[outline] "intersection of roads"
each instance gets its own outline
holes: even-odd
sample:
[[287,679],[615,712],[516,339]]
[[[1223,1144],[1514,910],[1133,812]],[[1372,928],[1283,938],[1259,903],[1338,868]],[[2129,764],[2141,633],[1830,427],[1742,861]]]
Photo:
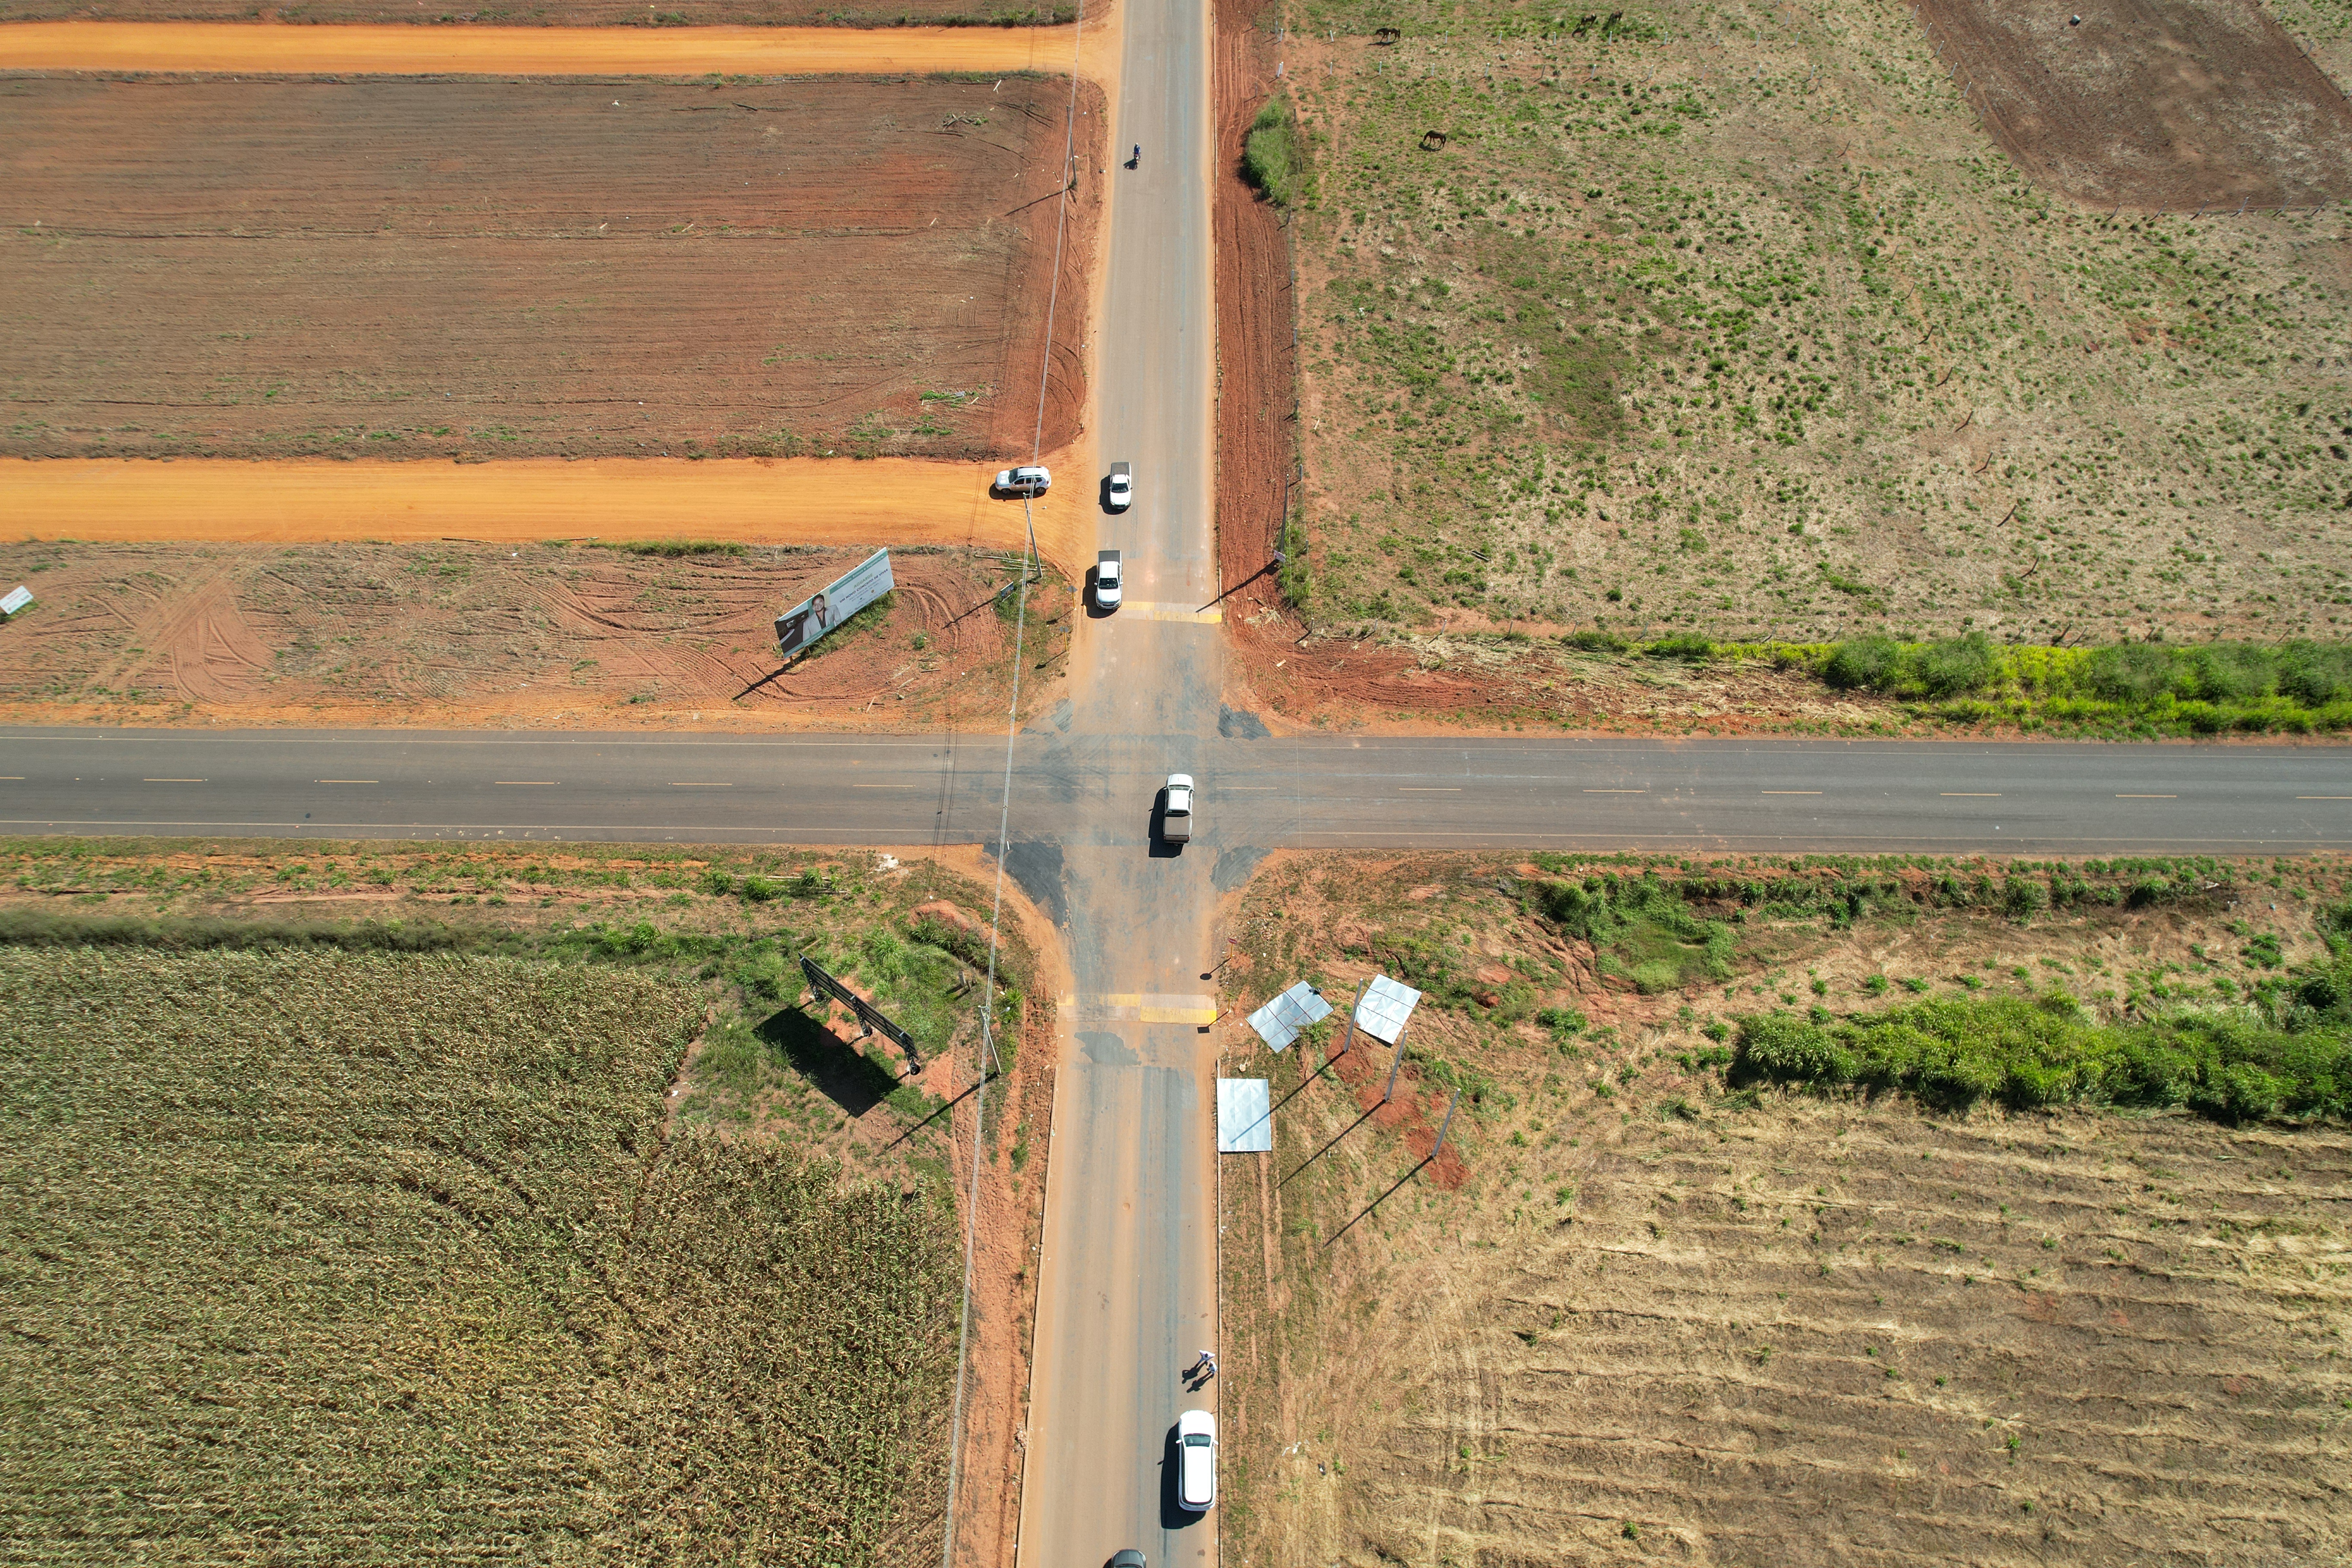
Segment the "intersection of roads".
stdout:
[[[0,726],[0,832],[109,835],[562,841],[794,842],[893,847],[994,842],[1007,821],[1008,868],[1064,928],[1077,993],[1139,1005],[1079,1007],[1058,1082],[1034,1348],[1035,1374],[1020,1541],[1024,1561],[1071,1568],[1139,1546],[1157,1568],[1213,1561],[1215,1529],[1177,1510],[1162,1474],[1167,1436],[1186,1404],[1177,1374],[1216,1335],[1213,1047],[1179,1001],[1202,989],[1215,903],[1266,850],[1285,847],[1970,853],[2293,853],[2352,846],[2352,760],[2337,748],[1268,736],[1255,717],[1223,707],[1222,633],[1205,617],[1116,615],[1087,619],[1072,651],[1069,700],[1013,739],[1009,775],[1003,735],[909,737],[72,730]],[[1215,365],[1211,256],[1211,18],[1202,0],[1135,0],[1124,8],[1115,148],[1142,145],[1140,168],[1115,172],[1097,369],[1096,438],[1104,459],[1134,463],[1139,503],[1098,530],[1126,553],[1130,597],[1144,604],[1209,605],[1220,593],[1213,531]],[[1181,855],[1150,842],[1153,788],[1174,770],[1202,781],[1199,835]]]

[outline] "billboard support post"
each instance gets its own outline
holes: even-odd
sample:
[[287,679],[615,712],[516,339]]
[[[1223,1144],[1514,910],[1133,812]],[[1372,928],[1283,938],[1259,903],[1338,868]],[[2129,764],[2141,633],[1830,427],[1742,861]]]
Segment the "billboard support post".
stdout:
[[912,1075],[919,1075],[925,1069],[918,1047],[911,1035],[831,974],[808,955],[800,956],[801,967],[814,992],[831,997],[847,1006],[863,1026],[862,1038],[878,1030],[904,1051]]
[[1405,1057],[1404,1031],[1401,1029],[1394,1046],[1394,1052],[1391,1068],[1385,1083],[1382,1095],[1382,1104],[1388,1104],[1392,1098],[1393,1087]]

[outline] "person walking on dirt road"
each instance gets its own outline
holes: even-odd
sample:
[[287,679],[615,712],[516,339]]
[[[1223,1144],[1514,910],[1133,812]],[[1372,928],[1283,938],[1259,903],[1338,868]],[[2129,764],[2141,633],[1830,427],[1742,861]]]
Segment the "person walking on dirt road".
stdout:
[[1202,1384],[1216,1375],[1216,1360],[1213,1351],[1204,1348],[1200,1353],[1198,1360],[1184,1372],[1184,1378],[1196,1380]]

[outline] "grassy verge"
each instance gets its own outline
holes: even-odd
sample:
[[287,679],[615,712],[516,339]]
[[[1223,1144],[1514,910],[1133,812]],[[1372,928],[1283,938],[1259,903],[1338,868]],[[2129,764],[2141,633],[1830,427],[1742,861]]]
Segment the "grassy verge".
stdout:
[[0,1249],[11,1332],[0,1340],[0,1394],[11,1414],[0,1463],[12,1542],[34,1561],[141,1555],[215,1561],[251,1554],[370,1562],[436,1556],[873,1563],[885,1559],[914,1496],[935,1517],[959,1280],[950,1199],[941,1188],[839,1184],[834,1167],[788,1150],[664,1130],[666,1092],[706,1005],[696,986],[640,970],[446,955],[129,948],[0,949],[0,1098],[12,1130],[0,1166],[15,1217]]

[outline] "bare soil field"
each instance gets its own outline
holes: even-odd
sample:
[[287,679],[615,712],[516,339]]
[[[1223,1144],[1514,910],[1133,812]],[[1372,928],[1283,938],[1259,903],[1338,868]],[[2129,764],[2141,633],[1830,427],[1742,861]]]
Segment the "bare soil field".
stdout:
[[[407,726],[951,729],[1002,721],[1012,674],[1013,626],[992,598],[1018,572],[1018,560],[961,552],[894,552],[895,595],[871,620],[850,625],[778,675],[772,617],[863,558],[866,551],[772,547],[677,557],[559,543],[507,548],[455,542],[428,548],[0,544],[0,574],[33,586],[37,605],[0,631],[0,707],[15,722]],[[1032,587],[1024,708],[1048,709],[1059,697],[1076,603],[1066,584]]]
[[656,29],[709,26],[884,27],[938,26],[1012,27],[1069,22],[1076,7],[1069,5],[1024,5],[974,0],[909,0],[885,5],[823,5],[805,0],[669,0],[663,8],[630,5],[620,0],[559,0],[555,4],[477,6],[401,5],[395,0],[299,0],[283,5],[261,0],[102,0],[74,5],[64,0],[0,0],[0,24],[53,20],[253,22],[294,24],[621,27]]
[[[2324,958],[2311,910],[2345,890],[2339,861],[2173,867],[2215,892],[2165,905],[2004,916],[1993,909],[1872,909],[1847,925],[1754,910],[1738,932],[1730,975],[1643,994],[1613,963],[1656,934],[1595,945],[1528,913],[1518,896],[1541,877],[1601,869],[1469,858],[1305,856],[1271,859],[1230,909],[1236,1011],[1305,976],[1339,1001],[1377,966],[1425,987],[1396,1105],[1381,1107],[1387,1048],[1359,1048],[1311,1077],[1338,1036],[1276,1058],[1236,1029],[1220,1070],[1274,1080],[1276,1152],[1225,1160],[1224,1551],[1234,1563],[1459,1564],[1662,1560],[1701,1563],[2315,1563],[2350,1551],[2340,1477],[2352,1452],[2352,1139],[2341,1125],[2219,1124],[2174,1112],[1930,1110],[1906,1098],[1722,1092],[1717,1018],[1795,1004],[1867,1012],[1884,989],[1964,1000],[2066,991],[2105,1017],[2228,1005],[2286,964]],[[1686,868],[1826,882],[1857,866],[1759,860]],[[1427,1165],[1424,1134],[1461,1089],[1444,1163]]]
[[[846,1184],[944,1189],[959,1220],[969,1213],[974,1098],[968,1094],[981,994],[965,956],[985,951],[993,866],[973,849],[825,852],[675,846],[578,847],[562,855],[509,853],[499,847],[378,843],[0,840],[0,929],[11,944],[70,942],[81,931],[117,946],[345,946],[517,954],[661,976],[704,992],[706,1020],[669,1089],[664,1139],[707,1131],[730,1142],[833,1162]],[[1027,1266],[1041,1217],[1058,1035],[1052,997],[1064,988],[1049,921],[1009,887],[999,995],[1007,1072],[989,1089],[988,1159],[982,1187],[959,1541],[975,1562],[1008,1561],[1024,1423],[1035,1285]],[[805,947],[914,1028],[932,1054],[922,1075],[901,1079],[896,1052],[873,1052],[843,1010],[806,996],[793,956]],[[917,1485],[886,1544],[867,1561],[894,1565],[936,1561],[942,1521],[947,1423],[944,1399],[922,1421]],[[408,932],[388,945],[354,932]]]
[[[1312,146],[1314,184],[1289,224],[1299,268],[1299,423],[1312,577],[1303,611],[1318,626],[1602,627],[1629,636],[1823,641],[1873,632],[2039,643],[2288,636],[2340,638],[2352,625],[2352,534],[2336,524],[2352,493],[2352,223],[2340,209],[2261,216],[2071,210],[1997,145],[1906,7],[1885,0],[1819,16],[1756,5],[1666,5],[1575,36],[1507,6],[1304,0],[1264,18]],[[2284,111],[2248,121],[2230,166],[2294,189],[2301,153]]]
[[2087,9],[2036,9],[2008,0],[1927,0],[1920,11],[1930,37],[2003,151],[2035,180],[2085,205],[2189,213],[2200,207],[2310,205],[2352,195],[2352,103],[2269,13],[2252,0],[2097,0]]
[[[10,339],[0,455],[422,458],[904,455],[977,460],[1028,455],[1034,428],[1069,93],[1067,78],[1007,77],[1001,81],[810,79],[777,82],[34,79],[0,80],[1,160],[21,218],[0,239],[0,289]],[[1072,205],[1044,436],[1049,448],[1075,437],[1083,400],[1084,274],[1100,207],[1101,97],[1091,86],[1080,94],[1080,187]]]

